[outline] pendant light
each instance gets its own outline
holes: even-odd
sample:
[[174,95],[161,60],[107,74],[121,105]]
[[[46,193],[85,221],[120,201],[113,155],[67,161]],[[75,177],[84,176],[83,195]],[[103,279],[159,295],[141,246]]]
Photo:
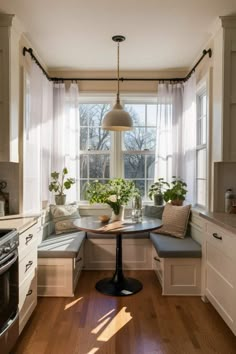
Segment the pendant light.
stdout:
[[116,131],[127,131],[132,130],[133,126],[132,119],[129,114],[129,113],[125,111],[120,103],[119,90],[119,46],[120,42],[124,41],[125,37],[120,35],[112,36],[112,40],[116,42],[117,44],[117,94],[116,103],[113,107],[111,111],[110,111],[104,116],[102,124],[102,128],[105,130]]

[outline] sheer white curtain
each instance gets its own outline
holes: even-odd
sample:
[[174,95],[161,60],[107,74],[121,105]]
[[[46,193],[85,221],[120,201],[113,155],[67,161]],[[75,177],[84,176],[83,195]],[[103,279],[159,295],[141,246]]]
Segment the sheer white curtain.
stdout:
[[195,75],[194,75],[184,84],[180,83],[176,84],[164,83],[158,85],[157,124],[156,152],[155,163],[155,180],[161,177],[170,182],[173,175],[183,178],[187,185],[188,192],[186,200],[193,205],[195,204],[196,178],[196,90]]
[[182,168],[181,153],[182,131],[182,124],[183,94],[183,84],[176,84],[164,83],[158,85],[157,121],[156,151],[155,162],[155,180],[158,178],[164,178],[165,180],[170,182],[173,175],[179,176]]
[[[61,172],[65,166],[69,172],[68,176],[75,178],[78,182],[79,176],[79,168],[78,164],[79,160],[78,156],[80,140],[80,128],[79,105],[79,91],[77,83],[73,83],[68,86],[63,83],[55,83],[53,87],[53,123],[52,146],[52,171],[56,171]],[[72,202],[78,199],[79,187],[76,182],[70,189],[66,191],[67,198],[67,202]]]
[[25,72],[25,87],[24,122],[24,126],[23,149],[24,153],[23,160],[23,211],[26,213],[37,212],[41,209],[43,200],[48,200],[49,195],[48,186],[49,181],[48,174],[50,167],[50,141],[52,118],[52,85],[47,79],[35,63],[26,55],[24,64]]

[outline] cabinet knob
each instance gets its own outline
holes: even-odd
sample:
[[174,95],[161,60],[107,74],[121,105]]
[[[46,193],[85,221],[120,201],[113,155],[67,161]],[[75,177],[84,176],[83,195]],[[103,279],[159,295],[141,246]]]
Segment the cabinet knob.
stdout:
[[32,295],[33,291],[33,290],[30,289],[26,295],[27,296],[28,296]]

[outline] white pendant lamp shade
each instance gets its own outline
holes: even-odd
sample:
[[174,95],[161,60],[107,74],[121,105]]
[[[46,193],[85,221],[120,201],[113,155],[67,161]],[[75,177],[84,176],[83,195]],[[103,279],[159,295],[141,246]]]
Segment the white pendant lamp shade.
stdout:
[[122,106],[119,102],[115,102],[117,103],[113,106],[113,109],[106,114],[103,119],[102,128],[106,130],[117,131],[125,131],[132,130],[133,126],[132,119],[129,114],[129,113],[124,110]]
[[117,98],[116,103],[113,107],[111,111],[110,111],[104,116],[102,124],[102,128],[105,130],[116,131],[127,131],[132,130],[133,126],[132,119],[129,114],[129,113],[125,111],[120,103],[119,94],[119,43],[125,40],[125,36],[117,35],[112,37],[113,41],[117,42],[118,61],[117,70]]

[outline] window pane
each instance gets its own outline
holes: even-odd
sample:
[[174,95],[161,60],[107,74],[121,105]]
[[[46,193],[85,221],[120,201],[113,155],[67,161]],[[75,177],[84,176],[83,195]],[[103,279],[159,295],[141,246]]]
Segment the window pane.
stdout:
[[206,204],[206,180],[197,180],[197,204],[200,205],[205,206]]
[[110,160],[109,156],[105,155],[89,155],[89,175],[90,179],[105,178],[109,178],[110,176]]
[[124,108],[131,116],[133,120],[133,125],[136,126],[145,126],[145,105],[143,104],[125,104]]
[[154,174],[155,164],[155,156],[153,155],[150,155],[146,156],[146,178],[153,178]]
[[88,199],[86,197],[86,185],[88,181],[86,180],[80,180],[80,200],[84,200]]
[[155,104],[151,104],[147,105],[147,126],[152,126],[156,127],[157,108],[157,105]]
[[86,155],[81,155],[80,158],[80,177],[83,178],[87,178],[88,176],[88,156]]
[[201,122],[202,120],[201,125],[201,144],[206,144],[206,135],[207,135],[206,133],[207,129],[206,120],[206,116],[203,116]]
[[110,148],[110,135],[109,131],[104,130],[100,128],[95,127],[89,129],[89,149],[92,150],[109,150]]
[[136,155],[124,155],[124,172],[125,178],[144,178],[145,164],[144,156],[135,154]]
[[145,128],[134,128],[132,131],[124,133],[124,149],[127,150],[138,150],[140,151],[145,149],[146,143],[146,132]]
[[197,178],[201,178],[206,179],[206,149],[202,149],[197,151]]
[[80,150],[84,150],[83,151],[88,149],[88,128],[80,128]]
[[156,140],[156,128],[147,128],[146,130],[145,145],[145,149],[151,150],[155,150]]
[[142,197],[146,196],[145,195],[145,180],[133,180],[133,181],[135,184],[136,188],[138,188]]
[[85,103],[84,104],[80,104],[80,109],[79,107],[80,113],[80,126],[87,126],[96,127],[101,126],[102,120],[105,114],[109,111],[110,107],[110,105],[106,103],[99,104],[87,103],[89,104]]

